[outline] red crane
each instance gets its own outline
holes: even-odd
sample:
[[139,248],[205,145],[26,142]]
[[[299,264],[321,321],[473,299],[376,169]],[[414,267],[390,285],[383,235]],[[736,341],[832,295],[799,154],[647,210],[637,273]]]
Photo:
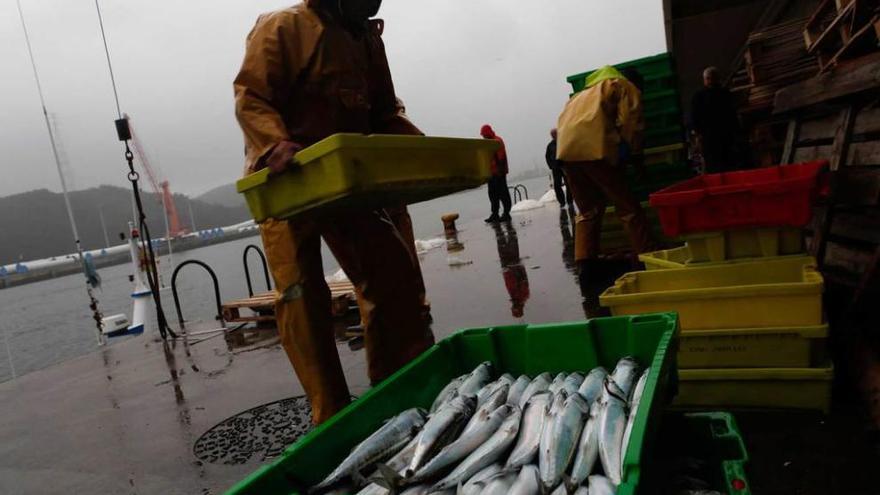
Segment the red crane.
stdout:
[[131,120],[127,113],[122,116],[128,120],[132,143],[135,153],[138,157],[147,176],[154,192],[160,196],[164,212],[166,216],[169,237],[178,237],[189,233],[189,229],[183,227],[180,221],[170,188],[170,183],[166,180],[160,180],[150,163],[139,139],[132,125]]

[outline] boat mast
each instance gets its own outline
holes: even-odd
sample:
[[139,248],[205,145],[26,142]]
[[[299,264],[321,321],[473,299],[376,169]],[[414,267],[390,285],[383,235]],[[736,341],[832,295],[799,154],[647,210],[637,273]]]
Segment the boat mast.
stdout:
[[[86,262],[70,201],[66,181],[62,171],[61,162],[57,148],[56,142],[46,106],[42,88],[38,73],[20,0],[16,1],[28,52],[38,92],[49,139],[56,167],[59,177],[66,209],[75,244],[76,252],[86,274]],[[96,333],[98,344],[103,345],[102,324],[102,316],[97,306],[98,302],[95,298],[87,275],[86,278],[86,286],[90,301],[90,307],[93,311],[96,324]]]

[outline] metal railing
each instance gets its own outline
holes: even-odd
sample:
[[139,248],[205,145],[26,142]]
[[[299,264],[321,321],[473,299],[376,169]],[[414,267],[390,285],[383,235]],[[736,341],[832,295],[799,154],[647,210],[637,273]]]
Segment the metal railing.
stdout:
[[221,322],[221,325],[225,326],[222,316],[222,310],[218,279],[214,271],[204,262],[197,260],[187,260],[176,267],[172,275],[172,281],[171,281],[173,297],[179,323],[182,329],[185,327],[185,322],[181,311],[180,300],[176,284],[178,275],[182,268],[188,265],[196,265],[205,269],[212,278],[215,300],[217,314],[215,318]]
[[526,187],[522,184],[518,184],[514,186],[509,186],[509,189],[513,189],[513,195],[512,193],[514,203],[520,202],[524,199],[529,199],[528,191]]
[[244,250],[242,258],[249,297],[252,297],[254,294],[248,262],[248,255],[251,250],[255,250],[261,259],[267,290],[271,291],[272,289],[268,266],[266,258],[262,250],[257,245],[249,244]]

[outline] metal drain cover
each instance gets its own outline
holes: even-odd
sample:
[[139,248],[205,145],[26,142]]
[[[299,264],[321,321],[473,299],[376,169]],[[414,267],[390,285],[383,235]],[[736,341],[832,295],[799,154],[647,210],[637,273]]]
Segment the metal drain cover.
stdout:
[[312,429],[310,404],[305,396],[298,396],[273,402],[256,407],[233,416],[216,425],[201,436],[195,443],[193,449],[194,455],[201,460],[210,463],[233,465],[256,461],[262,462],[280,455],[284,449]]

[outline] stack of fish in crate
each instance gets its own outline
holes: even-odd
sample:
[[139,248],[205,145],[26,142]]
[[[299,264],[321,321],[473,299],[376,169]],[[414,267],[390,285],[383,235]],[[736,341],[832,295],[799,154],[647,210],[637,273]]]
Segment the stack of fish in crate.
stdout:
[[656,209],[666,235],[686,241],[682,248],[641,255],[648,271],[626,273],[599,298],[615,316],[660,311],[677,311],[682,330],[679,354],[680,388],[677,403],[685,406],[712,407],[784,407],[828,411],[833,371],[824,354],[828,330],[824,323],[822,305],[823,278],[815,266],[815,260],[805,253],[802,228],[810,221],[813,201],[818,193],[818,177],[827,162],[815,162],[701,176],[652,194],[650,203]]

